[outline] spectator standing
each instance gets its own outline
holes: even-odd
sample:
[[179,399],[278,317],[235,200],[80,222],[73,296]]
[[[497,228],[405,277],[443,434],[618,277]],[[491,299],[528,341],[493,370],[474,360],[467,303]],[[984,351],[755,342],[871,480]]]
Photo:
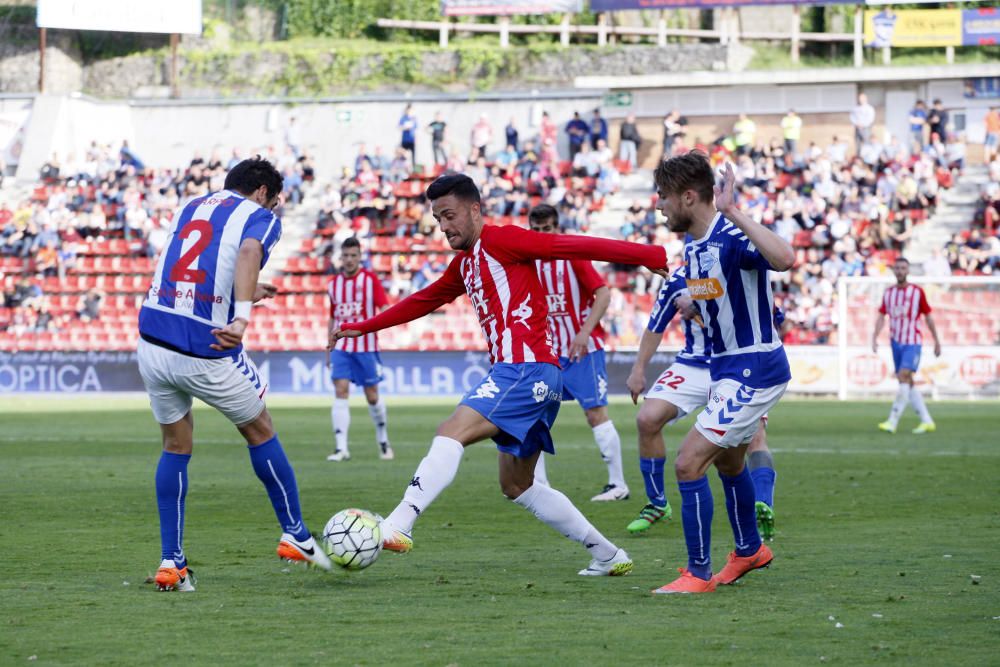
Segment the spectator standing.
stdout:
[[505,129],[506,146],[513,146],[515,150],[518,150],[520,145],[519,140],[519,133],[516,126],[515,118],[511,117]]
[[397,126],[401,132],[401,139],[400,146],[410,154],[411,165],[415,168],[416,164],[415,151],[415,140],[418,123],[416,115],[414,114],[412,104],[407,104]]
[[630,113],[620,127],[620,136],[619,159],[628,162],[633,170],[638,166],[637,157],[638,151],[642,141],[637,128],[635,113]]
[[682,116],[678,109],[673,109],[664,119],[663,153],[665,158],[671,157],[673,153],[675,144],[682,139],[685,134],[685,129],[688,123],[686,117]]
[[292,151],[297,160],[302,154],[302,145],[300,127],[297,123],[297,117],[291,116],[284,130],[284,140],[286,147]]
[[586,142],[589,135],[590,129],[586,122],[581,119],[579,112],[574,111],[573,118],[566,124],[565,131],[569,139],[569,144],[570,160],[573,160]]
[[433,158],[436,165],[443,165],[447,163],[448,159],[444,146],[446,139],[446,130],[447,124],[443,119],[443,114],[440,112],[436,112],[433,121],[429,124],[427,130],[431,134]]
[[989,165],[998,154],[998,144],[1000,144],[1000,107],[992,107],[987,113],[984,119],[985,131],[986,132],[984,144],[984,162]]
[[861,146],[870,142],[872,129],[875,119],[875,110],[869,102],[865,93],[859,93],[857,98],[858,102],[850,113],[850,119],[855,131],[855,148],[856,152],[860,152]]
[[744,113],[740,113],[738,119],[733,128],[734,136],[733,138],[737,154],[742,155],[748,153],[752,147],[754,143],[756,132],[756,123]]
[[593,116],[590,125],[590,136],[591,146],[596,149],[598,148],[598,142],[602,140],[607,144],[608,138],[608,128],[606,120],[601,116],[599,107],[593,110]]
[[556,145],[558,134],[558,128],[555,122],[552,120],[547,111],[543,111],[540,127],[539,146],[545,146],[550,141],[553,146]]
[[914,154],[920,153],[925,145],[924,130],[927,120],[928,115],[925,102],[922,100],[917,100],[914,107],[910,112],[908,117],[911,147]]
[[933,100],[933,105],[927,119],[927,123],[929,127],[931,135],[936,135],[943,142],[947,135],[947,128],[949,120],[949,113],[943,108],[943,104],[940,98]]
[[472,129],[471,134],[472,153],[476,157],[486,158],[488,148],[493,138],[493,128],[489,121],[487,114],[483,113]]
[[781,121],[781,127],[783,134],[785,151],[793,156],[797,156],[797,145],[801,137],[802,122],[802,118],[798,116],[794,109],[790,109]]

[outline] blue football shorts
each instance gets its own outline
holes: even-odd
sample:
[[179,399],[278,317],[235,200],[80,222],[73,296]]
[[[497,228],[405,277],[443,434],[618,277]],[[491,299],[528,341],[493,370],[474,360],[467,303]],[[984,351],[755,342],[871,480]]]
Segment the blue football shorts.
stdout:
[[605,351],[601,349],[587,354],[577,362],[571,362],[567,357],[560,357],[560,364],[562,368],[563,390],[563,400],[577,400],[583,409],[588,409],[608,405],[607,392],[607,377],[605,361]]
[[463,397],[460,404],[472,408],[501,430],[493,439],[498,450],[525,459],[540,450],[553,454],[554,450],[550,430],[558,414],[562,396],[562,376],[559,368],[549,363],[524,363],[520,364],[500,363],[493,366],[489,374]]
[[341,350],[334,350],[330,351],[331,373],[331,380],[347,379],[356,385],[365,387],[379,384],[384,378],[381,360],[378,352],[348,352]]
[[915,344],[903,344],[895,341],[891,341],[891,346],[895,371],[897,374],[903,369],[908,369],[914,372],[918,371],[921,354],[921,345]]

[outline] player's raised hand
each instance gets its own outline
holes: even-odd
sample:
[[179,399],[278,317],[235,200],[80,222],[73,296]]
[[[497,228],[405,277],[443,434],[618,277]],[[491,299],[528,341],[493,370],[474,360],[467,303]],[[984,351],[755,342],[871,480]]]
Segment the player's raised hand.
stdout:
[[255,303],[267,298],[273,298],[277,293],[277,287],[273,284],[261,282],[257,284],[252,301]]
[[241,318],[237,318],[221,329],[214,329],[210,332],[215,337],[218,342],[210,345],[210,348],[217,351],[223,351],[235,348],[241,344],[245,332],[248,325],[247,321]]
[[629,390],[633,403],[637,405],[637,400],[640,395],[643,394],[646,388],[645,376],[642,370],[634,367],[633,368],[626,382],[626,386]]
[[343,338],[354,338],[362,335],[361,331],[352,329],[342,330],[334,326],[329,332],[327,349],[328,351],[332,350],[337,341]]
[[715,206],[718,211],[723,212],[735,205],[735,174],[731,162],[726,162],[723,171],[723,181],[721,187],[717,186],[714,187],[715,201]]

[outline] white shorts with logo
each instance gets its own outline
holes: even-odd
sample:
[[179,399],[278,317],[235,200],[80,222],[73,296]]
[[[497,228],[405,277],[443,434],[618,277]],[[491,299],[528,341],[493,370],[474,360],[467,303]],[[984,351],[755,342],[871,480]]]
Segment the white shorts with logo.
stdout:
[[140,340],[138,344],[137,355],[139,370],[148,394],[154,416],[160,424],[172,424],[182,419],[192,407],[193,398],[197,398],[218,410],[235,425],[239,426],[254,421],[265,408],[263,397],[267,389],[256,367],[245,351],[234,357],[206,359],[192,357]]
[[759,427],[763,418],[765,425],[768,411],[776,405],[787,388],[787,383],[765,388],[751,388],[733,379],[723,379],[712,384],[710,398],[706,407],[698,416],[695,426],[701,434],[716,445],[726,448],[738,446],[751,440]]
[[674,363],[663,372],[646,394],[645,398],[663,400],[677,407],[678,411],[677,417],[667,423],[672,424],[703,407],[707,404],[711,387],[710,373],[708,367],[700,367],[679,363]]

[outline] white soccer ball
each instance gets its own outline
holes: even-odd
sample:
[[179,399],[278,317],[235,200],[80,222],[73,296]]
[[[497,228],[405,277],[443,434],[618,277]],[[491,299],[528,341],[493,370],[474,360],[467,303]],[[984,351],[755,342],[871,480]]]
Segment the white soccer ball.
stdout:
[[327,523],[324,528],[321,541],[328,555],[335,564],[350,570],[360,570],[366,568],[375,562],[382,550],[381,517],[367,510],[352,508],[348,508],[336,513]]

